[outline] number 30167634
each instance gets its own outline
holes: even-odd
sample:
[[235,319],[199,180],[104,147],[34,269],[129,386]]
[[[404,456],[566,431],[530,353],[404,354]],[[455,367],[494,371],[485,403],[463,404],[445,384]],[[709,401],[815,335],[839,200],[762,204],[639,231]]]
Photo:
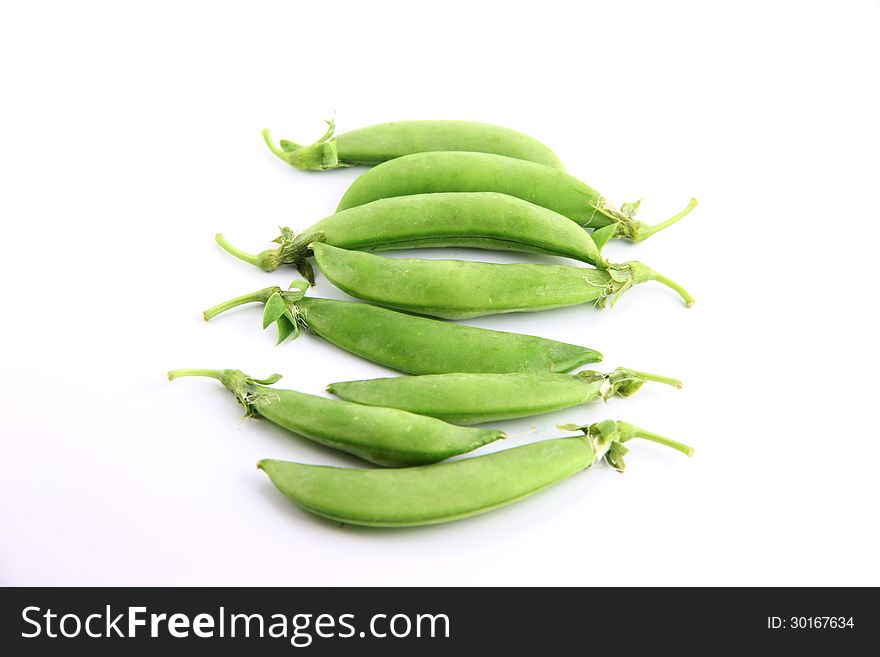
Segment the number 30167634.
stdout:
[[841,616],[794,616],[786,618],[775,616],[769,616],[767,619],[767,625],[768,629],[854,629],[854,618]]

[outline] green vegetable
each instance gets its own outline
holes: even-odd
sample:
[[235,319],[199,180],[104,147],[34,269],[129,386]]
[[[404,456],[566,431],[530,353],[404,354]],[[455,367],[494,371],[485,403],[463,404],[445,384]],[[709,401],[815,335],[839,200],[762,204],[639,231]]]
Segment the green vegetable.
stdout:
[[455,372],[568,372],[586,363],[601,361],[601,354],[591,349],[532,336],[477,328],[417,317],[361,303],[304,297],[309,284],[297,279],[286,292],[277,287],[270,287],[227,301],[203,312],[205,319],[210,319],[227,310],[244,304],[257,302],[264,304],[263,328],[276,322],[279,333],[279,343],[288,338],[297,338],[301,326],[345,350],[369,360],[403,372],[418,374]]
[[626,203],[618,210],[593,188],[560,170],[534,163],[494,154],[466,152],[433,152],[415,154],[391,160],[363,174],[350,187],[341,200],[337,212],[385,198],[417,194],[444,192],[497,192],[515,196],[563,215],[585,227],[597,229],[614,225],[614,236],[638,242],[671,225],[689,213],[697,205],[694,198],[684,211],[657,225],[650,226],[634,218],[640,202]]
[[184,376],[203,376],[217,379],[232,392],[243,407],[247,417],[262,417],[286,429],[326,446],[350,453],[382,466],[399,467],[434,463],[472,450],[506,436],[501,431],[459,427],[439,420],[395,409],[367,406],[310,395],[294,391],[265,387],[280,380],[281,375],[276,374],[264,380],[253,379],[239,370],[184,369],[168,372],[169,380]]
[[598,234],[591,235],[562,215],[512,196],[490,192],[420,194],[383,199],[342,211],[321,220],[297,235],[286,227],[275,241],[279,246],[254,255],[245,253],[230,245],[221,234],[216,236],[217,242],[231,254],[267,271],[272,271],[282,265],[293,264],[312,282],[312,269],[307,259],[311,255],[310,242],[319,241],[348,250],[375,251],[430,247],[464,247],[541,253],[571,258],[599,267],[607,266],[594,239]]
[[634,285],[653,280],[659,281],[676,291],[689,307],[694,299],[679,285],[638,262],[630,262],[600,270],[566,266],[535,264],[500,264],[455,260],[432,260],[412,258],[389,258],[362,252],[350,251],[317,242],[311,245],[319,268],[334,285],[352,296],[388,307],[448,319],[459,319],[511,312],[530,312],[588,303],[604,306],[608,301],[613,305],[620,296]]
[[624,368],[619,368],[609,374],[586,370],[573,375],[549,373],[499,374],[460,373],[372,379],[329,384],[327,391],[345,400],[361,404],[397,408],[461,424],[476,424],[538,415],[600,400],[607,400],[613,396],[627,397],[635,393],[648,380],[681,388],[679,380]]
[[581,427],[567,425],[561,428],[583,431],[583,436],[546,440],[486,455],[436,465],[389,470],[365,470],[309,465],[273,460],[262,460],[258,464],[278,489],[305,510],[338,522],[379,527],[400,527],[435,524],[461,519],[501,507],[534,494],[604,459],[620,472],[624,469],[625,443],[634,438],[643,438],[671,447],[690,456],[693,450],[682,444],[637,428],[627,423],[608,421]]
[[405,155],[429,151],[473,151],[497,154],[535,162],[561,170],[565,168],[553,150],[534,138],[510,129],[489,124],[465,121],[428,121],[423,120],[385,123],[359,129],[334,136],[335,122],[327,121],[328,131],[313,145],[304,146],[282,139],[279,149],[273,144],[268,130],[263,131],[264,140],[275,155],[296,168],[308,170],[323,170],[354,165],[373,165]]

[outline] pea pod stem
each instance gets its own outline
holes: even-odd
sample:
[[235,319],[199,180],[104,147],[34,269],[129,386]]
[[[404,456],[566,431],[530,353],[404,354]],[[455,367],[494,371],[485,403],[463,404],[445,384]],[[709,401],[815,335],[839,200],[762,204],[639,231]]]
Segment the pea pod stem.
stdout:
[[691,198],[686,208],[672,217],[655,225],[650,226],[641,222],[638,223],[638,227],[632,239],[633,242],[640,242],[648,238],[654,234],[674,224],[691,212],[698,204],[696,198]]
[[182,377],[203,377],[215,379],[219,381],[234,394],[239,402],[244,408],[246,412],[246,417],[252,417],[257,414],[253,405],[254,393],[251,388],[252,384],[261,385],[271,385],[277,382],[282,378],[281,374],[275,373],[263,379],[258,379],[245,375],[242,371],[226,369],[222,370],[214,369],[179,369],[168,371],[167,376],[170,382]]
[[335,121],[325,121],[328,125],[328,129],[322,137],[311,145],[303,146],[287,140],[283,141],[280,148],[272,141],[270,132],[267,128],[262,131],[262,137],[273,154],[290,165],[300,169],[317,171],[348,166],[347,164],[339,162],[337,152],[336,141],[331,139],[335,130]]
[[275,383],[282,378],[281,374],[275,373],[263,379],[258,379],[245,375],[239,371],[235,370],[201,369],[180,369],[168,371],[167,376],[170,381],[183,377],[203,377],[212,378],[222,382],[228,387],[234,388],[229,381],[237,381],[241,380],[262,385],[270,385]]
[[616,226],[615,236],[622,237],[636,243],[643,241],[658,232],[674,224],[687,215],[699,204],[695,198],[691,198],[686,208],[672,217],[654,225],[647,224],[634,218],[635,213],[638,207],[638,203],[632,204],[626,204],[622,210],[609,206],[602,207],[597,209],[606,219],[610,219]]
[[668,287],[677,293],[682,299],[688,308],[694,306],[695,300],[691,294],[681,285],[638,261],[631,261],[619,266],[612,265],[611,268],[616,268],[627,271],[631,274],[631,284],[612,297],[611,303],[613,304],[618,296],[630,286],[639,284],[649,281],[656,281]]
[[635,432],[632,436],[622,439],[621,442],[625,442],[633,438],[639,438],[670,447],[690,457],[693,456],[694,449],[692,447],[649,431],[633,426]]
[[267,272],[275,271],[279,266],[286,264],[294,264],[311,285],[314,285],[314,273],[308,262],[308,257],[312,254],[308,244],[314,241],[322,241],[325,237],[322,231],[313,231],[308,234],[297,235],[290,228],[281,228],[281,235],[273,241],[280,245],[274,248],[267,249],[257,254],[248,253],[234,246],[220,233],[215,236],[215,240],[220,247],[233,256]]
[[586,425],[569,424],[559,425],[560,429],[572,431],[580,431],[584,434],[584,438],[592,445],[595,453],[594,462],[604,458],[609,465],[620,472],[624,472],[625,466],[624,457],[628,450],[623,444],[634,438],[639,438],[667,446],[691,457],[694,451],[692,447],[679,442],[640,428],[627,422],[606,420],[598,423]]
[[266,144],[272,153],[280,159],[287,161],[286,152],[277,146],[271,138],[271,134],[269,129],[263,129],[261,134]]
[[268,249],[258,254],[250,254],[232,245],[221,233],[215,234],[215,240],[226,252],[239,259],[252,265],[260,268],[267,272],[271,272],[276,268],[271,265],[270,253],[280,249]]
[[679,284],[665,276],[652,271],[653,275],[652,279],[664,285],[665,285],[679,294],[688,308],[692,307],[694,305],[695,301],[688,291]]
[[208,369],[180,369],[170,371],[166,374],[170,382],[177,378],[184,377],[207,377],[222,380],[221,376],[222,372],[221,370]]
[[628,368],[620,368],[621,370],[625,370],[646,381],[661,383],[672,386],[676,388],[681,389],[683,385],[682,381],[674,378],[649,373]]
[[273,294],[282,292],[281,287],[273,286],[259,290],[255,292],[234,298],[203,311],[203,316],[205,320],[209,320],[222,313],[233,308],[246,304],[259,302],[264,304]]

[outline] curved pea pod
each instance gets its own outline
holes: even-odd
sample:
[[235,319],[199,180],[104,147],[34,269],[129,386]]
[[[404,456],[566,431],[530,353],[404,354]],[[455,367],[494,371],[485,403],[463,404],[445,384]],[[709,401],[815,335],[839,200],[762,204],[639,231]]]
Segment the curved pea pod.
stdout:
[[625,443],[634,438],[642,438],[668,446],[690,456],[693,450],[688,446],[640,429],[624,422],[608,420],[583,427],[568,425],[562,428],[583,431],[582,436],[546,440],[481,456],[436,465],[389,470],[366,470],[309,465],[275,460],[261,460],[258,465],[281,492],[306,511],[341,523],[380,527],[402,527],[437,524],[462,519],[502,507],[537,493],[604,459],[618,471],[624,470]]
[[294,391],[266,387],[282,378],[277,374],[264,380],[253,379],[239,370],[186,369],[168,372],[169,380],[185,376],[202,376],[217,379],[233,393],[248,417],[262,417],[290,431],[326,446],[346,452],[382,466],[397,467],[430,464],[465,453],[506,436],[500,431],[459,427],[439,420],[395,409],[374,407],[310,395]]
[[459,424],[474,424],[526,417],[555,411],[601,400],[605,401],[614,396],[627,397],[638,391],[646,381],[658,382],[680,388],[682,384],[679,380],[624,368],[618,368],[609,374],[588,370],[573,375],[546,373],[510,374],[482,374],[460,373],[399,377],[332,383],[325,389],[341,399],[361,404],[397,408]]
[[598,230],[610,226],[615,228],[603,233],[603,239],[613,236],[639,242],[680,220],[696,206],[696,200],[692,198],[686,209],[653,227],[635,219],[640,202],[625,203],[618,209],[592,187],[565,172],[544,165],[494,154],[465,152],[416,153],[391,160],[368,171],[354,181],[341,200],[338,211],[369,203],[378,199],[415,194],[446,192],[497,192],[512,195],[562,214],[582,226]]
[[568,372],[583,364],[601,361],[603,355],[591,349],[538,337],[472,327],[413,316],[361,303],[304,297],[309,284],[297,279],[286,292],[278,287],[270,287],[230,300],[207,310],[202,314],[208,320],[227,310],[248,303],[264,303],[263,328],[276,323],[280,342],[298,337],[301,326],[350,353],[402,372],[417,374],[453,372]]
[[235,248],[220,233],[215,237],[218,244],[232,255],[266,271],[272,271],[283,265],[295,265],[312,284],[313,276],[308,259],[312,254],[310,244],[319,241],[347,250],[374,251],[438,247],[457,247],[539,253],[570,258],[602,268],[608,266],[591,234],[556,212],[509,195],[490,192],[459,193],[453,192],[391,197],[341,211],[317,222],[297,235],[287,227],[275,241],[279,246],[253,255]]
[[447,319],[463,319],[495,314],[538,311],[589,303],[601,307],[611,304],[634,285],[653,280],[660,282],[676,291],[689,307],[695,301],[683,287],[636,261],[599,269],[540,264],[502,264],[456,260],[434,260],[414,258],[392,258],[343,249],[317,242],[312,247],[319,269],[337,287],[352,296],[387,307]]
[[335,135],[335,121],[326,121],[328,129],[316,143],[304,146],[283,139],[278,147],[273,143],[268,129],[263,131],[263,136],[269,148],[277,157],[298,169],[317,171],[357,165],[374,165],[412,153],[443,151],[472,151],[492,153],[535,162],[563,171],[564,166],[556,154],[545,144],[525,134],[504,127],[478,122],[460,121],[417,120],[383,123]]

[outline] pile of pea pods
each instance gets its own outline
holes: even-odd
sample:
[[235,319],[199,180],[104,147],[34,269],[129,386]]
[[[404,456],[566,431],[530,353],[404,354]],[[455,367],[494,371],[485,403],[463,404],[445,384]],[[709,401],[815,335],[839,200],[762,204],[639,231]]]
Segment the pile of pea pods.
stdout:
[[[678,380],[621,367],[609,373],[575,369],[603,358],[597,350],[529,335],[477,328],[449,321],[502,313],[531,312],[580,304],[611,305],[633,285],[652,280],[670,287],[689,307],[694,301],[683,287],[639,262],[610,263],[601,252],[611,238],[639,242],[679,220],[696,206],[694,198],[682,212],[652,227],[634,218],[639,203],[611,204],[593,188],[567,173],[555,152],[538,140],[507,128],[468,121],[406,121],[381,124],[336,135],[332,120],[326,134],[306,147],[283,139],[277,146],[265,130],[265,142],[277,157],[298,169],[320,171],[349,166],[370,166],[343,195],[336,212],[298,233],[283,227],[274,247],[257,254],[241,251],[218,234],[215,241],[230,254],[267,271],[291,264],[302,275],[285,290],[274,285],[230,300],[204,311],[205,320],[242,304],[263,303],[263,328],[276,324],[279,342],[297,338],[302,328],[357,356],[402,372],[405,376],[333,383],[326,388],[337,400],[274,387],[280,375],[260,380],[237,370],[186,369],[169,372],[170,379],[186,376],[214,377],[233,393],[248,417],[262,417],[302,437],[355,455],[381,468],[342,468],[264,459],[258,464],[278,489],[306,511],[346,524],[395,527],[435,524],[472,516],[523,499],[603,460],[618,471],[624,470],[625,443],[634,438],[646,439],[691,455],[692,448],[619,420],[559,427],[572,435],[444,463],[506,436],[499,430],[471,426],[536,415],[637,392],[646,381],[681,387]],[[384,257],[373,252],[423,247],[462,247],[555,255],[583,262],[586,266],[515,264]],[[314,280],[312,258],[326,278],[344,292],[367,303],[320,298],[307,293]]]

